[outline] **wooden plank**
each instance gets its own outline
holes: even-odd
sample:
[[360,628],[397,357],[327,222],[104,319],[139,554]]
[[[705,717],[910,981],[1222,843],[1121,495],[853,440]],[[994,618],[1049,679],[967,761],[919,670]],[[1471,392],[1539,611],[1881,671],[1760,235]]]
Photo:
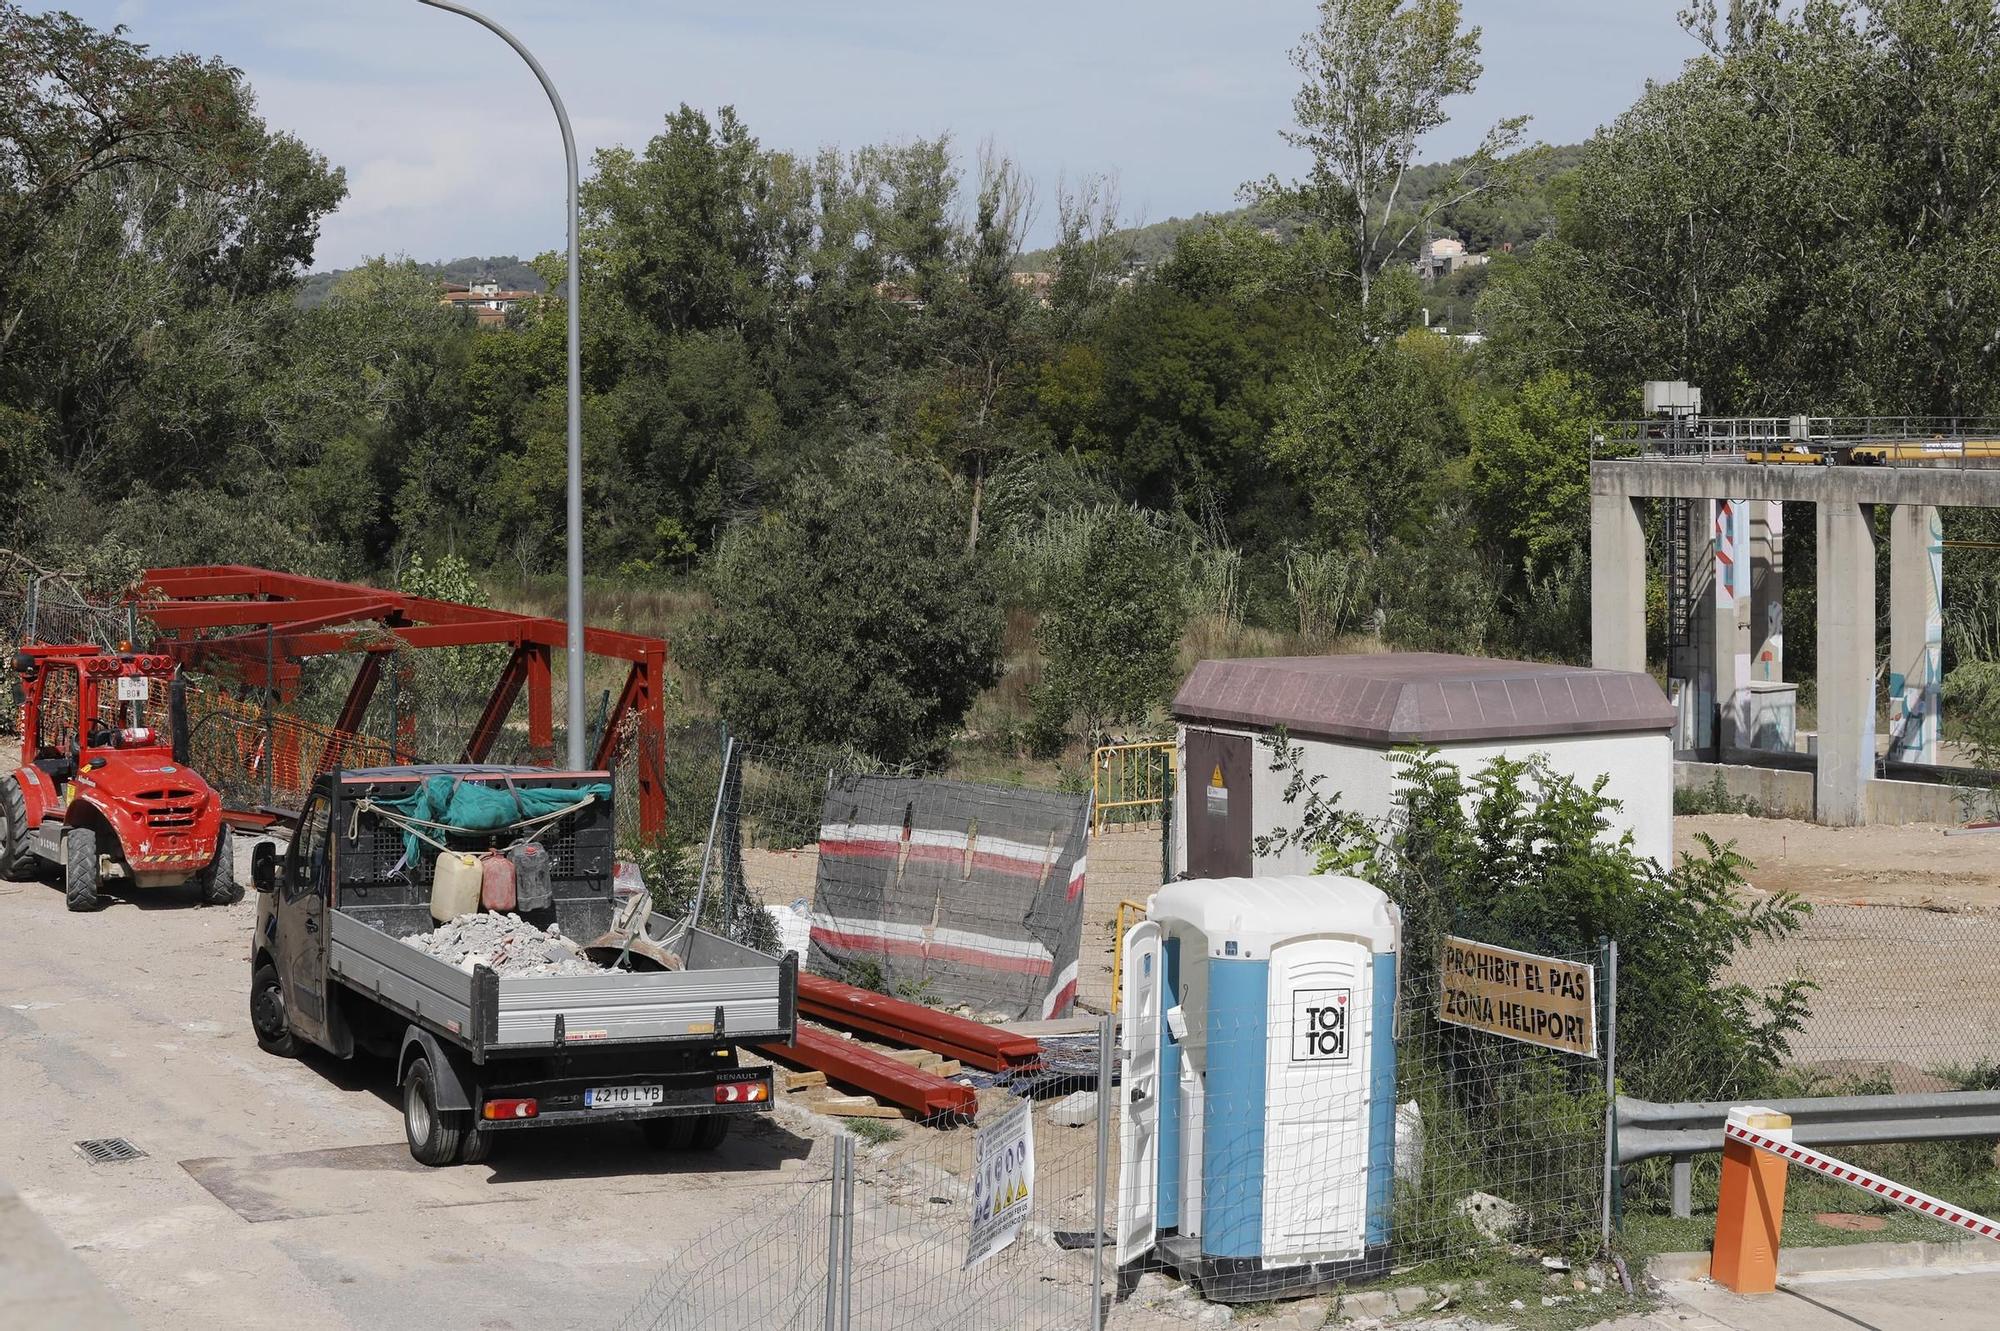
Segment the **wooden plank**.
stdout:
[[953,1115],[968,1121],[977,1114],[977,1097],[971,1089],[914,1067],[854,1041],[839,1039],[801,1022],[790,1044],[771,1043],[758,1046],[759,1051],[776,1060],[814,1067],[828,1074],[829,1081],[887,1102],[906,1106],[926,1116]]
[[818,1070],[800,1071],[784,1070],[784,1085],[787,1092],[828,1085],[825,1072]]
[[883,1049],[881,1052],[894,1059],[922,1069],[928,1070],[945,1061],[944,1056],[927,1049]]
[[833,1097],[811,1102],[810,1107],[820,1112],[833,1116],[867,1118],[902,1118],[906,1111],[899,1107],[882,1105],[871,1097],[861,1096],[857,1097]]
[[955,1060],[947,1060],[926,1068],[934,1075],[941,1077],[950,1077],[958,1074],[962,1069],[961,1064]]

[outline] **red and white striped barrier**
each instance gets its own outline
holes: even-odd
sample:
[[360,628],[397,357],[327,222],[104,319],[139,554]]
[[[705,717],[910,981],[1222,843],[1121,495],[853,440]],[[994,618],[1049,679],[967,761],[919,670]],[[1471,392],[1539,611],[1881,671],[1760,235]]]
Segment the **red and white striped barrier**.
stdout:
[[1989,1239],[2000,1241],[2000,1223],[1950,1204],[1824,1154],[1737,1123],[1733,1119],[1724,1125],[1724,1136],[1747,1145],[1892,1202],[1911,1211]]

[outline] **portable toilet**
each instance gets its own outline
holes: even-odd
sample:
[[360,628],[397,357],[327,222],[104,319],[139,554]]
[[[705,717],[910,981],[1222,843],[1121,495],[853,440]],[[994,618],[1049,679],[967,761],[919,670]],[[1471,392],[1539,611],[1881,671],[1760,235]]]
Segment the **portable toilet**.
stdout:
[[1217,1302],[1246,1302],[1306,1292],[1388,1271],[1395,1151],[1395,1025],[1400,913],[1379,888],[1349,876],[1327,875],[1177,881],[1165,885],[1150,899],[1147,917],[1126,933],[1121,1002],[1121,1168],[1116,1235],[1120,1265],[1150,1253]]

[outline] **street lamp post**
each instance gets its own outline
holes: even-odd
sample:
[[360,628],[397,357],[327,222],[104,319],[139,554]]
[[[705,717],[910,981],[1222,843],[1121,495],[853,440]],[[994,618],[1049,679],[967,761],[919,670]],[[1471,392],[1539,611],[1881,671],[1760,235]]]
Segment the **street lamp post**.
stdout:
[[518,39],[494,21],[455,0],[419,0],[424,4],[461,15],[483,26],[504,40],[529,66],[545,90],[561,127],[567,170],[567,476],[566,499],[567,533],[567,657],[567,765],[574,771],[585,767],[584,655],[581,460],[579,293],[579,172],[574,136],[562,99],[540,62]]

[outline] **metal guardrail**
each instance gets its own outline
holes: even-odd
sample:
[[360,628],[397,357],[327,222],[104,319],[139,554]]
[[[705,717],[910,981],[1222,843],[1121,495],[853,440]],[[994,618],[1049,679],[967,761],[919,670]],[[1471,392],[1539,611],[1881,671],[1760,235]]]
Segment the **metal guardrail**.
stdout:
[[[2000,1137],[2000,1091],[1801,1098],[1757,1101],[1759,1105],[1792,1116],[1794,1142],[1807,1146],[1874,1144]],[[1686,1218],[1692,1212],[1692,1162],[1695,1155],[1721,1152],[1724,1140],[1723,1126],[1735,1101],[1657,1103],[1621,1096],[1616,1102],[1617,1162],[1622,1165],[1666,1155],[1673,1159],[1672,1200],[1674,1216]]]
[[1766,464],[1813,464],[1856,463],[1869,465],[1928,464],[2000,461],[2000,420],[1989,418],[1910,417],[1694,417],[1607,421],[1593,440],[1592,458],[1607,460],[1633,456],[1691,461],[1730,461]]
[[1113,952],[1114,958],[1110,1010],[1115,1015],[1119,1010],[1122,993],[1123,945],[1126,932],[1128,911],[1137,917],[1143,917],[1148,909],[1145,903],[1125,899],[1120,901],[1117,906]]

